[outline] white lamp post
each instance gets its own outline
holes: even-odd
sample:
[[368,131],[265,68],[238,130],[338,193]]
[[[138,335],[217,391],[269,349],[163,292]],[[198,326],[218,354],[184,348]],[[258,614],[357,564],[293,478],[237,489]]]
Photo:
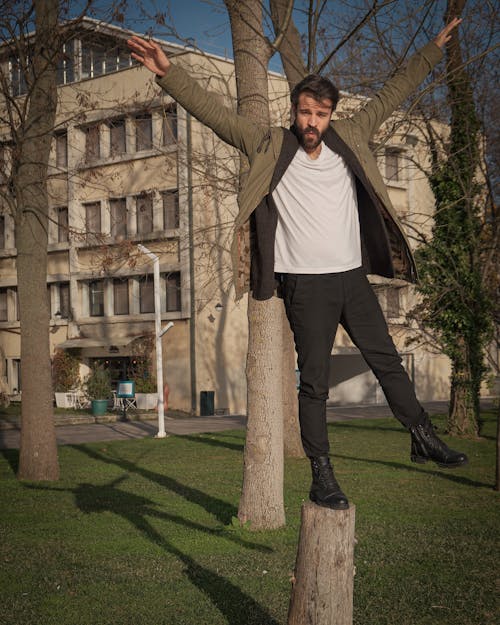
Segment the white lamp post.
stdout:
[[157,388],[158,400],[158,428],[157,438],[162,438],[166,437],[164,422],[165,421],[164,412],[163,375],[163,366],[162,343],[161,338],[175,323],[169,322],[162,330],[161,325],[161,309],[160,286],[159,258],[147,248],[139,243],[138,247],[139,251],[145,254],[153,261],[154,279],[153,283],[154,295],[155,329],[156,365]]

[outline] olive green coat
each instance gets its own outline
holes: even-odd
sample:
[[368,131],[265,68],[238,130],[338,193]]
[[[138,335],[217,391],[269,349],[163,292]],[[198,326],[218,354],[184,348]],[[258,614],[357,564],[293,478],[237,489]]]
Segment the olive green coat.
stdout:
[[[419,85],[442,57],[442,51],[434,42],[430,42],[410,58],[405,67],[399,70],[365,106],[350,117],[332,121],[330,127],[331,141],[324,141],[343,156],[356,175],[358,186],[358,199],[364,255],[363,262],[369,272],[394,278],[394,258],[399,257],[400,275],[411,281],[416,281],[416,268],[408,241],[389,198],[386,187],[369,146],[370,141],[383,122],[394,112]],[[212,129],[221,139],[237,148],[248,157],[250,168],[238,196],[239,212],[235,220],[232,250],[233,277],[237,299],[249,288],[248,244],[243,241],[244,228],[255,209],[270,200],[270,187],[282,150],[285,135],[288,131],[283,128],[262,126],[221,105],[220,97],[205,90],[178,65],[172,65],[165,76],[157,79],[158,84],[194,117]],[[258,290],[257,299],[265,299],[272,294],[268,288]],[[274,238],[274,230],[271,239],[266,245],[270,247]]]

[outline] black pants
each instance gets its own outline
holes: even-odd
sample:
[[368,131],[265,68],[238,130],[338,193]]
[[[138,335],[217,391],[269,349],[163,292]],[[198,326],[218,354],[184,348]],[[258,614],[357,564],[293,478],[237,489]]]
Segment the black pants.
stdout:
[[329,390],[328,386],[330,358],[337,327],[340,322],[376,376],[383,390],[393,414],[406,427],[421,422],[423,410],[415,395],[413,385],[404,369],[391,337],[380,306],[363,268],[330,274],[282,274],[282,283],[286,311],[294,336],[300,374],[299,413],[302,441],[306,456],[328,455],[329,447],[326,423],[326,402]]

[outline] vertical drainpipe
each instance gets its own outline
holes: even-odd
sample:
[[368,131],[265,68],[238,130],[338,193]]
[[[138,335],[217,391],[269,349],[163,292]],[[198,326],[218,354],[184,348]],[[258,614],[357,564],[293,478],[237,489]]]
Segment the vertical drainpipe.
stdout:
[[192,178],[192,137],[191,133],[192,125],[192,120],[191,116],[188,112],[186,115],[186,123],[187,137],[186,141],[187,153],[187,179],[188,187],[187,191],[188,209],[188,226],[189,248],[190,293],[190,374],[191,396],[191,412],[193,415],[197,414],[197,393],[196,370],[196,331],[195,288],[194,255],[193,224],[193,201]]

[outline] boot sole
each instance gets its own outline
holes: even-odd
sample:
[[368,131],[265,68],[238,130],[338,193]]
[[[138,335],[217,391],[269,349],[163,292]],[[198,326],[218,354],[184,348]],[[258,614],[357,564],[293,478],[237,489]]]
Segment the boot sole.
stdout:
[[330,504],[321,500],[319,500],[310,494],[309,498],[312,502],[321,507],[327,508],[335,510],[344,510],[349,509],[349,503],[347,502],[344,504]]
[[468,460],[466,459],[463,461],[455,463],[446,464],[431,460],[433,459],[412,455],[411,460],[412,462],[420,464],[424,464],[428,462],[428,461],[435,462],[436,465],[441,468],[451,468],[449,469],[458,468],[464,466],[468,464]]

